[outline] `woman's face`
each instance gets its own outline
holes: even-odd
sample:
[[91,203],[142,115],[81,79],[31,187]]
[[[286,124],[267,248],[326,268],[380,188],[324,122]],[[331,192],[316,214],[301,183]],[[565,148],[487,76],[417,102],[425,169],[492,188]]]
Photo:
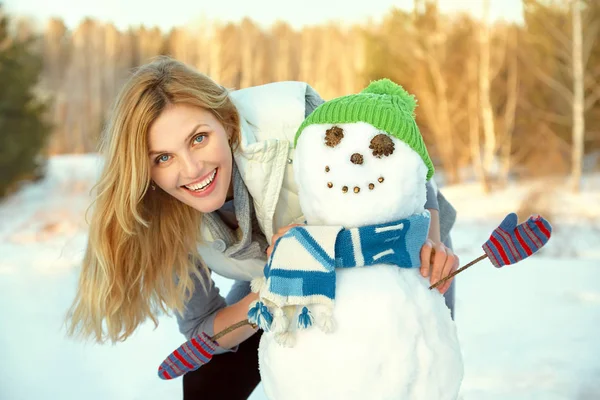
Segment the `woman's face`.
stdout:
[[232,173],[232,155],[229,143],[229,134],[211,112],[199,107],[183,104],[175,104],[167,107],[150,127],[149,134],[149,150],[148,155],[151,168],[151,176],[156,185],[172,196],[201,212],[206,213],[214,211],[222,206],[226,200],[230,185]]

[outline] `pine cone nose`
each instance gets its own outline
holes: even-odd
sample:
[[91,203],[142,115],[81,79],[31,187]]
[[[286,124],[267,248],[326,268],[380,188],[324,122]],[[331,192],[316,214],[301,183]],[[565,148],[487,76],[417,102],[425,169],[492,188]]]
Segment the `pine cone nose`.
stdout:
[[362,155],[358,153],[355,153],[351,156],[350,160],[353,164],[360,165],[362,165],[364,160]]

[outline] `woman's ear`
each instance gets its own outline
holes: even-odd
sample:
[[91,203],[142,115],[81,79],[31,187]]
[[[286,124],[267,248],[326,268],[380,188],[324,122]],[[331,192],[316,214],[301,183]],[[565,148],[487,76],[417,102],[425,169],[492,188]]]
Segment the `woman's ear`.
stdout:
[[227,138],[228,143],[231,148],[232,140],[232,135],[231,128],[227,127],[225,127],[225,130]]
[[233,145],[234,138],[233,137],[235,133],[234,129],[230,128],[229,128],[227,132],[229,146],[232,147]]

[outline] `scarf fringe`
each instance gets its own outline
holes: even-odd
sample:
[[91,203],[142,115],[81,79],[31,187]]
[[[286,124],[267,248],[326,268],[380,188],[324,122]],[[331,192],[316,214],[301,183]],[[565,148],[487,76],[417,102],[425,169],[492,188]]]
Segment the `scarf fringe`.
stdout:
[[249,305],[248,318],[249,322],[257,325],[261,329],[266,332],[270,331],[273,320],[273,316],[266,305],[261,301],[254,301]]
[[251,280],[250,285],[251,291],[255,293],[259,293],[266,284],[266,278],[264,277],[259,277]]
[[289,327],[289,321],[284,312],[280,307],[275,308],[273,313],[274,315],[273,322],[271,326],[271,331],[275,333],[279,333],[287,331]]
[[335,319],[334,321],[332,310],[328,308],[326,310],[319,313],[316,319],[317,325],[324,333],[329,333],[333,332],[336,328]]
[[292,341],[295,343],[294,334],[290,327],[295,314],[297,314],[296,323],[296,329],[301,330],[308,329],[315,325],[325,333],[330,333],[334,331],[336,326],[331,306],[318,305],[314,306],[302,306],[302,308],[295,306],[287,306],[283,308],[274,306],[268,302],[258,301],[252,301],[249,307],[248,316],[249,322],[257,324],[259,328],[265,331],[274,333],[277,342],[288,347]]
[[314,316],[313,318],[312,314],[309,309],[305,306],[304,306],[299,316],[298,317],[298,322],[297,327],[300,329],[306,329],[312,326],[314,321]]

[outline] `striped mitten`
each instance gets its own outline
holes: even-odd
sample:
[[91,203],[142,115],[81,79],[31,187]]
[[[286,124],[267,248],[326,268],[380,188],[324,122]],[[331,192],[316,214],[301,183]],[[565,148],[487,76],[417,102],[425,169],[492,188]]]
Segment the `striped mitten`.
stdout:
[[531,217],[524,223],[517,225],[518,220],[516,213],[509,213],[499,226],[495,229],[490,237],[482,247],[493,265],[499,268],[505,265],[516,263],[538,251],[542,247],[544,246],[551,236],[552,228],[548,221],[541,216]]
[[175,378],[197,369],[211,360],[215,352],[217,345],[208,334],[202,332],[183,344],[169,355],[162,363],[159,367],[158,372],[158,376],[162,379],[167,380]]

